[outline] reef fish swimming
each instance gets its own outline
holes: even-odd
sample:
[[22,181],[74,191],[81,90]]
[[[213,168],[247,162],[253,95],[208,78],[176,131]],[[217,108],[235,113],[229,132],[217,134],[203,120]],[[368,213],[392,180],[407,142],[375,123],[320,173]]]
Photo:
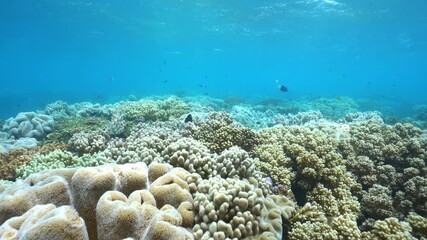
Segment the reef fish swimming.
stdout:
[[275,81],[278,85],[279,90],[283,92],[288,92],[288,90],[286,86],[279,84],[279,81],[277,80]]
[[280,85],[279,90],[280,88],[280,91],[284,92],[288,92],[288,90],[286,86]]
[[192,122],[193,121],[192,116],[191,114],[188,114],[185,119],[184,121],[185,123]]

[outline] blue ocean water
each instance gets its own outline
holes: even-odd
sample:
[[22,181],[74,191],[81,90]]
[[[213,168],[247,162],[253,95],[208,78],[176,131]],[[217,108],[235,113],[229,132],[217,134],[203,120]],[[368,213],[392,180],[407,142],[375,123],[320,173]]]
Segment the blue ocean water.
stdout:
[[[88,101],[105,103],[131,95],[139,97],[168,94],[189,95],[206,95],[219,98],[234,96],[256,101],[264,98],[291,99],[347,96],[354,98],[364,98],[374,102],[382,101],[390,105],[396,113],[404,115],[413,105],[427,103],[427,2],[423,0],[286,0],[244,0],[160,0],[156,1],[142,0],[97,0],[15,0],[2,2],[0,10],[0,118],[7,118],[19,112],[42,108],[47,104],[60,99],[69,102]],[[290,91],[284,94],[278,90],[276,79]]]

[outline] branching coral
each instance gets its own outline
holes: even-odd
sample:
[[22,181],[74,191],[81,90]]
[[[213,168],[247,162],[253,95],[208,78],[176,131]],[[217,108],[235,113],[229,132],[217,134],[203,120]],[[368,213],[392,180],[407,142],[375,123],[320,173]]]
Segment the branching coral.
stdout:
[[59,150],[55,150],[46,154],[38,154],[34,156],[32,160],[28,162],[25,166],[22,166],[16,169],[16,178],[26,178],[31,174],[40,172],[45,170],[49,170],[63,168],[84,167],[101,165],[107,163],[112,163],[112,160],[98,155],[83,155],[79,157],[75,155],[68,151]]
[[211,157],[210,152],[206,147],[196,140],[189,138],[183,138],[169,145],[162,153],[164,160],[172,165],[177,167],[181,167],[185,169],[191,173],[199,173],[202,177],[206,178],[212,174],[213,170],[213,165],[214,163]]
[[139,120],[154,121],[164,121],[175,118],[179,118],[184,114],[188,113],[190,110],[189,106],[178,98],[174,97],[170,97],[163,100],[156,99],[150,100],[141,100],[137,102],[126,102],[119,105],[116,111],[122,113],[125,119],[133,121],[134,120],[141,121]]
[[420,214],[427,214],[427,210],[424,203],[427,201],[427,183],[425,176],[427,173],[426,163],[427,155],[427,138],[423,135],[421,130],[409,124],[397,124],[393,126],[373,121],[351,125],[350,133],[350,137],[340,142],[340,150],[346,158],[348,168],[356,177],[368,194],[364,195],[361,202],[363,211],[366,218],[383,219],[387,217],[398,217],[402,221],[409,212],[414,211]]
[[255,147],[252,153],[256,156],[259,160],[255,162],[258,169],[263,172],[267,175],[271,177],[275,185],[280,185],[291,186],[295,178],[295,174],[292,169],[292,160],[284,155],[283,151],[281,146],[277,144],[262,144]]
[[355,191],[359,191],[360,187],[356,182],[353,176],[346,171],[343,158],[337,151],[337,142],[329,138],[322,132],[301,127],[289,127],[277,126],[273,128],[262,130],[260,134],[263,143],[280,145],[284,155],[292,161],[292,169],[296,174],[296,187],[306,191],[313,189],[319,182],[324,184],[327,188],[334,188],[341,187]]
[[427,218],[419,215],[414,212],[411,212],[407,217],[406,221],[410,224],[414,233],[414,237],[415,236],[421,239],[426,238],[427,238]]
[[27,165],[21,167],[16,170],[16,176],[19,178],[27,178],[30,174],[40,172],[44,170],[55,169],[67,167],[72,167],[76,165],[76,157],[71,153],[67,151],[56,150],[44,155],[40,154],[35,156]]
[[215,177],[208,180],[201,180],[197,178],[189,178],[189,182],[196,180],[193,184],[198,191],[194,193],[195,221],[196,225],[192,228],[196,239],[206,239],[211,238],[218,239],[237,238],[241,239],[253,237],[258,237],[255,239],[280,239],[283,233],[282,224],[285,219],[289,219],[292,215],[294,210],[294,204],[285,197],[272,196],[265,198],[262,193],[262,190],[245,180],[231,179],[223,179],[219,177]]
[[336,98],[320,98],[310,102],[304,103],[306,104],[302,107],[307,110],[317,110],[327,117],[334,119],[337,119],[342,117],[348,113],[357,112],[359,108],[358,104],[352,99],[347,97],[338,97]]
[[212,152],[219,153],[233,146],[238,146],[247,151],[250,151],[258,142],[258,138],[256,133],[250,129],[246,128],[233,124],[233,120],[229,114],[215,112],[210,114],[206,122],[202,123],[199,127],[197,131],[195,132],[194,137],[199,140],[209,148]]
[[391,190],[386,187],[376,184],[374,184],[372,188],[368,189],[370,190],[363,195],[361,203],[362,203],[362,210],[364,215],[376,219],[384,219],[388,217],[395,217],[395,210],[393,206],[393,199],[391,194]]
[[108,142],[110,139],[109,135],[105,132],[101,131],[96,131],[92,132],[82,132],[74,134],[71,138],[68,144],[69,144],[70,149],[80,155],[88,153],[92,154],[100,151],[105,149],[107,146]]
[[362,233],[362,239],[406,239],[410,240],[415,239],[411,234],[412,230],[410,225],[406,222],[401,222],[395,218],[388,218],[383,221],[377,221],[375,222],[371,231],[365,232]]
[[31,161],[34,155],[41,154],[47,154],[55,150],[66,150],[68,146],[59,144],[48,144],[40,146],[31,149],[27,149],[11,150],[7,153],[0,153],[0,179],[15,180],[16,176],[16,169],[24,166]]

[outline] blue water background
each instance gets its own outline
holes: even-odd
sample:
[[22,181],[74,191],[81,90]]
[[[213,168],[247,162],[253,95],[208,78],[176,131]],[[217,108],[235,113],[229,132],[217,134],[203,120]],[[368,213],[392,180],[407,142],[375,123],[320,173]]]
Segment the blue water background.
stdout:
[[[292,99],[345,96],[390,102],[398,112],[427,101],[427,0],[297,0],[293,1],[227,0],[122,0],[98,1],[73,0],[69,1],[49,0],[2,0],[0,10],[0,118],[7,118],[19,112],[37,109],[56,100],[75,102],[85,100],[104,103],[132,94],[138,97],[168,94],[206,95],[214,97],[238,96],[251,100],[266,98]],[[275,80],[288,87],[289,93],[284,94],[279,91]]]

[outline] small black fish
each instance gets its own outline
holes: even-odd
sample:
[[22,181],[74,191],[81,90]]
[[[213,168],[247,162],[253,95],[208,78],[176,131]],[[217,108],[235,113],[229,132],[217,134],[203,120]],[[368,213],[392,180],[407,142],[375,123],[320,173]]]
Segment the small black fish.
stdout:
[[284,92],[288,92],[288,90],[286,86],[280,85],[279,87],[280,91]]
[[169,80],[164,80],[163,83],[167,83],[168,81]]
[[192,116],[191,114],[188,114],[185,119],[184,121],[185,123],[192,122],[193,121]]
[[208,79],[208,76],[206,75],[203,77],[206,79]]
[[261,122],[257,121],[256,124],[261,124]]

